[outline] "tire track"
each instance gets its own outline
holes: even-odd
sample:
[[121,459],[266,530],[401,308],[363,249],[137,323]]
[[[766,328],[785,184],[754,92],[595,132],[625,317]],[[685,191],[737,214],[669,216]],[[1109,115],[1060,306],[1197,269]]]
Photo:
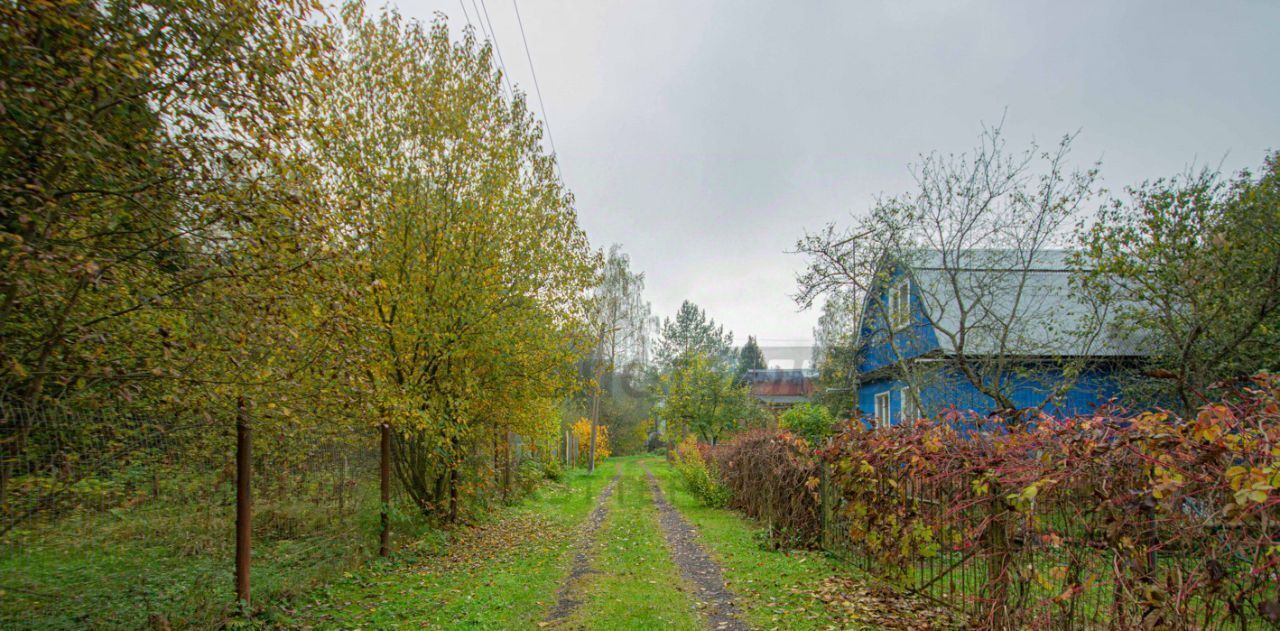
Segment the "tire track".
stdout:
[[620,468],[615,468],[615,474],[611,480],[598,497],[596,506],[589,515],[582,530],[571,570],[558,589],[556,603],[540,626],[549,626],[562,621],[570,616],[582,602],[575,595],[583,593],[580,584],[584,577],[592,572],[593,549],[596,535],[608,512],[608,502],[620,478],[621,473]]
[[736,597],[725,585],[721,568],[708,554],[698,541],[696,532],[676,509],[667,501],[661,487],[646,465],[644,469],[659,512],[659,523],[672,554],[672,558],[680,569],[685,579],[695,587],[697,600],[707,604],[705,611],[709,630],[746,631],[750,628],[740,620],[740,612],[736,604]]

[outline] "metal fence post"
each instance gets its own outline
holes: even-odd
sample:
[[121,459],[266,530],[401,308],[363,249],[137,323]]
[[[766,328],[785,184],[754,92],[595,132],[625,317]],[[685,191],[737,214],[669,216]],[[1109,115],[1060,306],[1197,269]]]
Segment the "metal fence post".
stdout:
[[987,578],[986,591],[991,601],[990,620],[992,629],[1006,629],[1011,627],[1008,618],[1008,593],[1011,578],[1009,574],[1010,546],[1007,528],[1008,508],[1003,499],[1002,490],[992,482],[991,487],[992,498],[990,524],[987,533]]
[[250,606],[251,518],[252,502],[251,494],[252,452],[252,438],[249,424],[247,407],[244,398],[240,397],[237,401],[236,432],[237,438],[236,458],[237,470],[236,535],[236,594],[238,600],[245,609]]
[[831,494],[831,487],[829,467],[825,459],[820,461],[820,486],[819,499],[821,520],[820,531],[820,547],[824,550],[832,549],[831,540],[832,516],[833,510]]
[[503,445],[503,461],[502,495],[504,502],[508,499],[510,491],[512,462],[511,464],[511,445],[512,439],[510,430],[508,430]]
[[383,423],[380,427],[380,474],[381,524],[379,556],[386,557],[389,553],[390,527],[389,514],[390,482],[391,436],[389,424]]

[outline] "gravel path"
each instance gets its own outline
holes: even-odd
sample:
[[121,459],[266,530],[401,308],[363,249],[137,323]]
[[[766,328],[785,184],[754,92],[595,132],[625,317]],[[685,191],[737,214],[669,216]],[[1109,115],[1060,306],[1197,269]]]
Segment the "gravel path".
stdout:
[[740,620],[734,594],[726,588],[721,569],[697,540],[696,532],[676,509],[668,502],[656,479],[646,465],[645,470],[659,515],[659,522],[675,562],[680,569],[685,579],[696,588],[695,598],[703,604],[709,630],[747,631],[749,627]]
[[607,486],[601,491],[594,509],[589,515],[583,527],[571,570],[558,589],[556,603],[541,626],[548,626],[561,621],[568,617],[581,603],[576,596],[582,593],[580,582],[588,574],[592,572],[591,566],[593,545],[596,535],[608,512],[608,501],[621,475],[620,470],[616,470],[615,474]]

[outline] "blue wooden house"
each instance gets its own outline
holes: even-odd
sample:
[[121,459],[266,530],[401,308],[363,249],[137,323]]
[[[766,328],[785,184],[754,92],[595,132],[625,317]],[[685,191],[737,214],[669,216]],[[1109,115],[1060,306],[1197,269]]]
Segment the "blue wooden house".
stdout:
[[1075,288],[1066,251],[1038,251],[1034,255],[1010,250],[965,250],[945,251],[914,251],[883,263],[863,299],[857,338],[858,401],[860,414],[878,425],[897,424],[905,418],[929,417],[951,408],[983,414],[1012,412],[1008,409],[1039,410],[1059,417],[1087,413],[1120,394],[1120,371],[1134,364],[1145,354],[1140,336],[1122,331],[1114,322],[1114,313]]

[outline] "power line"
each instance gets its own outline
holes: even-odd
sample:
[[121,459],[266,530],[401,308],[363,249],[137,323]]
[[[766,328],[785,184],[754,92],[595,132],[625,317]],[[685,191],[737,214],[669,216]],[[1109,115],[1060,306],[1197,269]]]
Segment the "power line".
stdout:
[[486,19],[487,11],[481,12],[480,4],[475,0],[471,0],[474,9],[477,15],[477,21],[485,38],[491,45],[497,56],[497,64],[500,69],[510,95],[514,98],[514,92],[511,87],[509,76],[503,62],[496,36],[496,31],[493,30],[491,22],[486,27]]
[[[547,136],[553,153],[556,157],[555,161],[557,172],[560,172],[558,152],[555,145],[544,101],[540,89],[526,35],[516,0],[512,0],[529,66],[540,108],[542,112],[543,120],[547,130]],[[560,173],[561,181],[564,174]]]
[[465,0],[459,0],[459,3],[462,9],[463,14],[466,21],[469,27],[473,26],[472,24],[465,6]]
[[510,75],[506,68],[497,38],[496,34],[496,30],[493,26],[492,21],[488,14],[485,0],[480,0],[480,5],[483,11],[484,18],[488,23],[489,29],[498,58],[499,64],[502,69],[504,79],[507,84],[509,94],[514,99],[515,95],[510,80]]

